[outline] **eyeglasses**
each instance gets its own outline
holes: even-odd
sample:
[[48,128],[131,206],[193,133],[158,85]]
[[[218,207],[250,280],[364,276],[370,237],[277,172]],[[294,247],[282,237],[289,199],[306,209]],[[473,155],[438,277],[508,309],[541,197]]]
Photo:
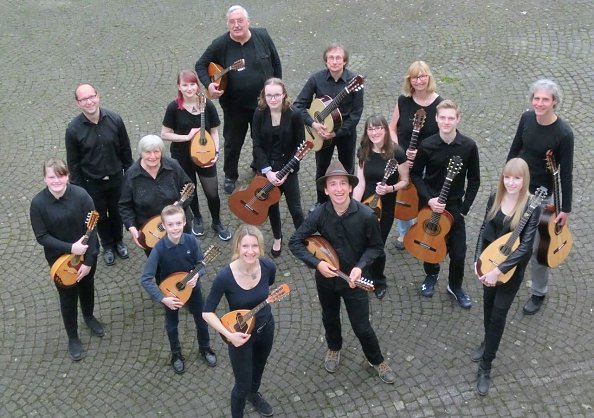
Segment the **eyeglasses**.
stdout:
[[385,127],[381,126],[378,127],[370,126],[368,128],[367,126],[367,131],[370,132],[383,131]]
[[266,94],[265,97],[268,100],[273,100],[271,99],[277,100],[281,99],[283,96],[283,94]]
[[83,98],[77,99],[78,104],[79,103],[83,103],[89,101],[93,101],[97,98],[97,94],[96,94]]
[[411,80],[422,81],[426,81],[428,79],[429,75],[425,74],[421,75],[413,76],[410,77]]

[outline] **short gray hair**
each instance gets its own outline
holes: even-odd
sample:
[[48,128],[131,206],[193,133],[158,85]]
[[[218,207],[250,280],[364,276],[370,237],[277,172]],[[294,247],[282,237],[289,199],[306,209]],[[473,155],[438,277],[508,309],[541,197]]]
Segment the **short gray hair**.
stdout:
[[247,10],[243,7],[239,5],[232,5],[228,10],[226,14],[227,19],[228,19],[230,14],[236,11],[240,11],[245,15],[246,19],[249,19],[249,16]]
[[147,135],[142,137],[139,142],[137,147],[139,156],[142,156],[142,153],[153,150],[158,149],[163,153],[164,147],[164,142],[159,136],[155,135]]
[[535,93],[539,90],[542,90],[546,91],[552,95],[553,99],[556,103],[553,108],[556,109],[561,103],[561,92],[558,84],[551,80],[547,79],[539,79],[531,85],[530,90],[530,102],[534,97]]

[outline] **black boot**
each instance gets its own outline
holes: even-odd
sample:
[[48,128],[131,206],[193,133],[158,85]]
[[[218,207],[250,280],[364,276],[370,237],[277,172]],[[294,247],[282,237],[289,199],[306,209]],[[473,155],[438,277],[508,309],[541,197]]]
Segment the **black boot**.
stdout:
[[480,362],[478,370],[477,389],[479,395],[483,396],[487,395],[490,387],[490,383],[491,379],[490,377],[491,367],[491,362],[483,359]]
[[479,362],[481,360],[484,353],[485,348],[485,344],[484,339],[480,344],[471,354],[471,361],[475,362]]

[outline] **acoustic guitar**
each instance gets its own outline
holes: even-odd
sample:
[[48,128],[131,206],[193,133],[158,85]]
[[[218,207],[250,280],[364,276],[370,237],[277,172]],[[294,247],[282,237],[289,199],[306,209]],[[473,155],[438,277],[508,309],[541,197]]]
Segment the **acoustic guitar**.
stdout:
[[555,219],[561,211],[560,184],[560,167],[556,164],[552,150],[548,150],[546,156],[547,168],[551,172],[553,179],[553,197],[554,205],[547,205],[542,212],[539,222],[539,227],[540,239],[537,254],[537,258],[538,262],[551,268],[557,267],[568,257],[573,245],[573,239],[568,224],[562,225],[555,223]]
[[[231,194],[228,200],[228,204],[231,212],[244,222],[253,225],[260,225],[264,223],[268,216],[269,208],[280,200],[281,193],[279,188],[275,186],[264,176],[255,176],[249,185],[243,187]],[[291,159],[275,176],[279,180],[292,171],[294,166],[305,157],[312,148],[313,144],[311,141],[305,140],[298,148],[295,154]]]
[[[419,209],[419,199],[417,189],[411,181],[405,188],[398,190],[396,197],[396,203],[394,213],[394,218],[405,221],[413,219],[417,217]],[[415,151],[417,148],[418,135],[424,124],[426,117],[426,111],[421,108],[416,111],[413,120],[413,129],[409,146],[407,150]],[[412,162],[415,160],[410,158],[407,160]]]
[[[157,243],[166,233],[162,223],[160,214],[152,217],[147,221],[144,224],[139,230],[138,242],[146,249],[149,250],[153,248]],[[192,197],[195,187],[193,183],[187,183],[182,189],[180,196],[180,200],[172,204],[178,206],[179,206]]]
[[193,289],[186,284],[192,279],[201,266],[205,266],[222,253],[221,249],[216,246],[212,245],[205,251],[203,260],[193,269],[189,272],[177,272],[169,275],[159,284],[159,288],[165,297],[173,296],[177,297],[184,305],[190,297]]
[[[341,102],[348,95],[363,88],[364,76],[358,75],[349,81],[346,87],[333,99],[326,95],[319,98],[314,99],[307,111],[314,121],[318,123],[323,124],[328,132],[335,132],[342,124],[342,116],[338,107]],[[307,139],[313,142],[313,150],[318,151],[331,143],[325,140],[313,129],[306,125],[305,130]]]
[[[52,265],[50,272],[51,279],[60,287],[66,288],[74,286],[77,282],[77,278],[78,272],[84,261],[84,255],[64,254],[57,259]],[[99,219],[99,213],[94,210],[87,215],[86,224],[86,231],[81,242],[86,245],[92,233],[96,226]]]
[[[404,237],[404,245],[407,251],[416,258],[429,263],[438,263],[444,260],[447,253],[447,249],[445,239],[451,228],[453,221],[452,215],[446,210],[441,213],[433,212],[428,205],[419,212],[417,223],[413,225]],[[452,181],[461,170],[463,162],[461,156],[453,156],[448,163],[446,178],[441,190],[438,200],[442,205],[446,203]]]
[[[543,199],[546,198],[547,190],[545,187],[539,187],[530,202],[528,207],[522,216],[521,220],[514,230],[500,237],[487,246],[483,251],[477,261],[477,271],[481,277],[500,265],[517,249],[520,244],[520,234],[528,222],[533,211],[540,206]],[[513,275],[516,269],[515,266],[507,272],[499,276],[498,283],[507,283]]]
[[[212,83],[216,85],[218,90],[225,90],[227,86],[227,73],[233,70],[237,71],[241,71],[245,69],[245,59],[241,59],[234,62],[233,64],[226,68],[221,67],[220,65],[212,62],[209,63],[207,71]],[[208,91],[208,86],[205,86],[205,90],[207,91],[207,95],[211,100],[210,94]]]
[[[368,206],[373,209],[379,222],[381,217],[382,207],[381,196],[376,193],[365,199],[362,203]],[[383,177],[380,183],[384,187],[388,178],[394,174],[398,168],[398,162],[393,158],[387,161]]]
[[[306,249],[317,258],[328,263],[332,266],[332,270],[337,274],[337,276],[349,283],[352,281],[349,276],[340,270],[340,265],[338,256],[336,252],[329,242],[324,238],[318,235],[313,235],[305,239]],[[369,292],[374,291],[374,284],[372,280],[362,277],[355,282],[355,286]]]
[[[231,311],[221,317],[220,320],[225,328],[232,333],[239,332],[247,334],[251,334],[255,325],[255,315],[263,308],[267,305],[277,302],[289,294],[291,290],[288,284],[283,284],[272,291],[266,299],[251,310],[244,309]],[[230,343],[224,335],[220,334],[224,341],[229,344]]]
[[190,156],[193,162],[200,167],[210,166],[216,155],[216,145],[210,134],[206,129],[206,119],[205,115],[206,103],[206,96],[202,92],[198,94],[198,108],[201,115],[201,127],[198,133],[195,134],[190,143]]

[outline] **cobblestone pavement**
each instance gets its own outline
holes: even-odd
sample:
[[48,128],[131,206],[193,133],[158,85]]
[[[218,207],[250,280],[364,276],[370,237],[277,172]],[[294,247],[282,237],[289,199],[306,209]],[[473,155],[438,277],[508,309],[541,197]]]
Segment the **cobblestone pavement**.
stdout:
[[[324,45],[338,39],[351,49],[350,68],[366,76],[365,117],[376,112],[390,117],[406,67],[415,59],[425,59],[433,68],[441,95],[458,101],[463,108],[461,131],[479,141],[483,186],[468,219],[470,260],[486,201],[503,163],[522,111],[528,107],[527,96],[530,83],[543,75],[558,80],[565,97],[559,114],[571,124],[576,136],[574,211],[570,219],[576,244],[568,261],[552,273],[551,289],[542,312],[533,317],[524,317],[520,308],[530,292],[525,282],[511,308],[488,397],[482,398],[475,393],[476,365],[470,362],[469,353],[481,339],[482,319],[481,290],[468,261],[465,285],[475,304],[470,311],[461,311],[447,296],[443,279],[434,298],[424,300],[416,290],[423,277],[421,263],[393,247],[394,234],[387,245],[389,293],[383,301],[371,298],[371,319],[398,378],[394,385],[383,385],[365,360],[348,323],[344,328],[345,342],[340,370],[331,376],[323,370],[324,343],[320,312],[311,271],[291,256],[286,245],[278,262],[278,280],[292,284],[295,292],[273,308],[277,324],[275,344],[261,389],[279,417],[508,416],[594,416],[593,235],[587,213],[592,200],[594,62],[592,1],[404,0],[265,2],[245,1],[254,26],[267,26],[279,50],[290,92],[295,97],[311,72],[321,68]],[[59,313],[57,294],[48,281],[48,266],[29,226],[28,211],[31,197],[42,188],[41,162],[49,156],[65,156],[64,133],[67,122],[77,113],[72,96],[76,83],[90,81],[100,89],[103,105],[123,115],[134,146],[143,134],[159,133],[165,106],[175,96],[175,75],[181,68],[190,68],[211,40],[225,30],[224,13],[229,5],[211,0],[154,2],[134,1],[6,0],[0,4],[0,132],[2,181],[0,185],[0,262],[3,268],[0,283],[0,416],[229,416],[229,394],[233,379],[223,341],[213,336],[213,346],[219,356],[219,365],[211,370],[199,358],[192,324],[185,313],[181,325],[182,343],[188,363],[185,375],[177,376],[170,370],[161,309],[137,285],[145,255],[135,248],[130,258],[108,268],[100,262],[97,274],[97,315],[106,325],[106,336],[99,340],[80,327],[87,358],[76,364],[67,357],[67,341]],[[313,157],[307,157],[300,175],[304,209],[314,203]],[[222,258],[214,262],[203,285],[208,290],[215,270],[228,261]],[[243,158],[242,183],[249,181],[248,157]],[[217,243],[227,249],[209,230],[202,245]],[[283,204],[285,238],[293,231]],[[224,220],[234,227],[239,224],[224,207]],[[270,226],[263,226],[270,245]],[[248,405],[247,417],[258,416]]]

